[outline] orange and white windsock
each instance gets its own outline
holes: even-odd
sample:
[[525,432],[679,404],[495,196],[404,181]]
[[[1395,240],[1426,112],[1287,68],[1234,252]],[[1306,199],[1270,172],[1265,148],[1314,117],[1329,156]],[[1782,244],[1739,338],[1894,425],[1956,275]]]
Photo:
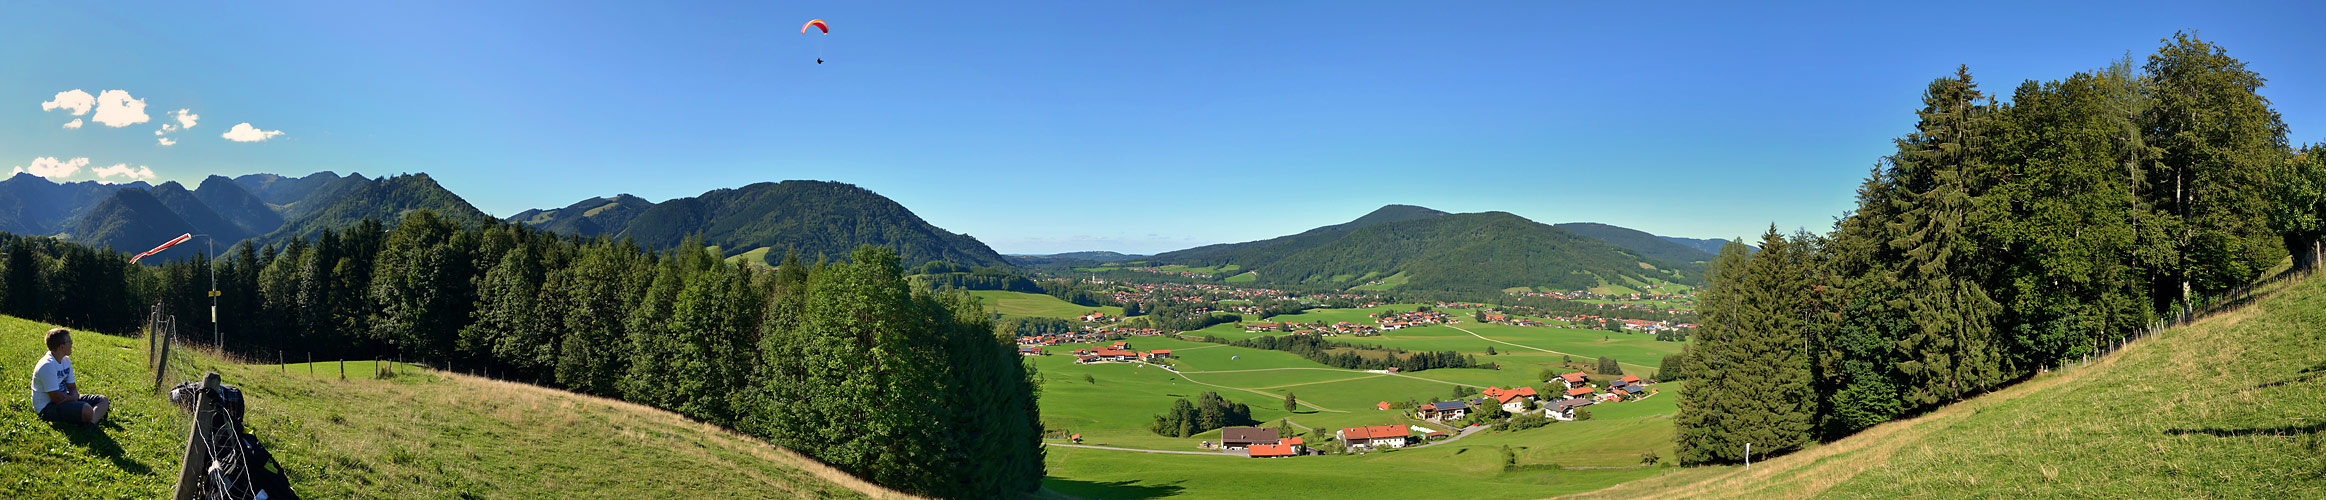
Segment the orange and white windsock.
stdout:
[[175,238],[150,250],[136,255],[132,257],[131,263],[135,263],[140,259],[163,251],[171,247],[189,240],[193,236],[189,233]]

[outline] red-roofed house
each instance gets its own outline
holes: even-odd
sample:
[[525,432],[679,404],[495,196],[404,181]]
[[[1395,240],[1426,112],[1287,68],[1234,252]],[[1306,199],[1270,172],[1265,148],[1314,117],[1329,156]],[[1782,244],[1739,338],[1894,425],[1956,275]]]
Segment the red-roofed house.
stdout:
[[1142,355],[1142,360],[1149,360],[1147,361],[1170,358],[1171,354],[1170,350],[1156,350],[1147,352]]
[[1570,398],[1575,398],[1590,397],[1595,391],[1592,387],[1575,387],[1565,392],[1565,395]]
[[1298,456],[1298,451],[1296,446],[1284,444],[1255,444],[1248,448],[1248,456],[1252,458],[1273,458]]
[[1410,431],[1405,425],[1385,425],[1368,427],[1346,428],[1336,431],[1336,436],[1349,447],[1357,447],[1376,448],[1385,447],[1400,448],[1406,445]]
[[1083,316],[1079,319],[1086,322],[1093,322],[1105,320],[1109,317],[1104,312],[1093,312]]
[[1566,388],[1570,389],[1584,386],[1587,381],[1587,375],[1582,372],[1575,372],[1573,373],[1561,374],[1557,380],[1564,384]]
[[1377,404],[1377,409],[1385,411],[1391,409],[1392,405],[1386,401],[1382,401]]
[[1505,411],[1516,413],[1522,411],[1526,400],[1535,400],[1539,398],[1537,391],[1532,387],[1521,387],[1513,389],[1501,389],[1490,386],[1483,394],[1496,400]]
[[1642,381],[1639,377],[1627,375],[1618,379],[1617,385],[1620,385],[1630,383],[1638,383]]

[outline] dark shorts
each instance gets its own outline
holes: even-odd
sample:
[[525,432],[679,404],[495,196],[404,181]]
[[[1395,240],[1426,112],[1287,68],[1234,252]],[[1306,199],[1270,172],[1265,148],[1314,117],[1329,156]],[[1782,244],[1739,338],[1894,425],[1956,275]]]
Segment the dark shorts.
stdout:
[[97,405],[105,404],[107,400],[103,395],[82,394],[76,401],[58,402],[52,402],[45,406],[40,413],[41,418],[48,421],[74,423],[85,422],[83,415],[84,409]]

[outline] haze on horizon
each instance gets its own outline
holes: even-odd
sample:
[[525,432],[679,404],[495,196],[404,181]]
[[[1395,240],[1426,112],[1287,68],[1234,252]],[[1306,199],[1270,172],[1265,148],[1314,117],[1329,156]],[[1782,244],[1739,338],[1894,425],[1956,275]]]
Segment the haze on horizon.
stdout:
[[[2309,52],[2326,45],[2326,4],[1957,5],[1950,15],[1915,6],[1619,5],[1504,3],[1455,9],[1331,3],[1243,5],[916,2],[896,5],[719,3],[681,7],[623,2],[318,4],[266,2],[220,6],[122,1],[102,4],[31,3],[0,8],[20,23],[0,51],[0,65],[23,70],[0,82],[0,164],[60,180],[196,182],[208,175],[426,172],[496,217],[624,192],[659,201],[758,182],[816,178],[857,184],[895,199],[940,228],[973,235],[1005,254],[1105,250],[1146,253],[1267,238],[1349,220],[1393,202],[1456,212],[1506,211],[1545,223],[1598,221],[1670,236],[1732,238],[1775,226],[1821,230],[1851,206],[1857,182],[1910,126],[1923,85],[1966,64],[1988,92],[2005,96],[2023,79],[2055,79],[2113,58],[2148,53],[2174,31],[2195,31],[2272,80],[2264,90],[2301,144],[2326,134],[2326,64]],[[814,40],[796,31],[810,17],[831,22],[819,66]],[[1976,17],[1976,26],[1932,15]]]

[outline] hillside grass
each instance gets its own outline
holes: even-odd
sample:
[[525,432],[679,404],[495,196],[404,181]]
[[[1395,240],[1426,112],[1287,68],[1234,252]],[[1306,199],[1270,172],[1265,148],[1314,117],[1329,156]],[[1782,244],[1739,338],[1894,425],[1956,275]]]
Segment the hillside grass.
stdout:
[[2250,305],[2160,333],[2088,365],[2040,375],[2031,380],[1913,418],[1875,426],[1852,436],[1744,468],[1731,466],[1698,467],[1575,497],[1599,498],[2326,498],[2326,386],[2326,342],[2320,342],[2320,325],[2326,325],[2326,281],[2313,277],[2269,287],[2268,294]]
[[1011,316],[1042,317],[1068,319],[1075,319],[1094,311],[1102,312],[1115,317],[1122,317],[1122,308],[1114,306],[1083,306],[1074,304],[1050,295],[996,290],[975,290],[968,292],[983,303],[986,311]]
[[[184,349],[174,351],[242,388],[248,404],[246,428],[265,442],[299,493],[311,498],[670,498],[818,498],[903,497],[760,441],[648,407],[516,383],[403,367],[396,376],[375,380],[367,364],[350,363],[347,380],[340,380],[334,363],[286,365],[235,364]],[[96,427],[40,422],[21,398],[0,415],[0,498],[55,497],[57,484],[80,485],[73,498],[150,498],[162,496],[175,480],[190,419],[152,390],[142,339],[76,331],[75,370],[85,392],[110,396],[116,406],[107,422]],[[24,365],[6,370],[0,385],[27,387],[31,363],[46,350],[39,338],[51,326],[0,316],[0,359]]]

